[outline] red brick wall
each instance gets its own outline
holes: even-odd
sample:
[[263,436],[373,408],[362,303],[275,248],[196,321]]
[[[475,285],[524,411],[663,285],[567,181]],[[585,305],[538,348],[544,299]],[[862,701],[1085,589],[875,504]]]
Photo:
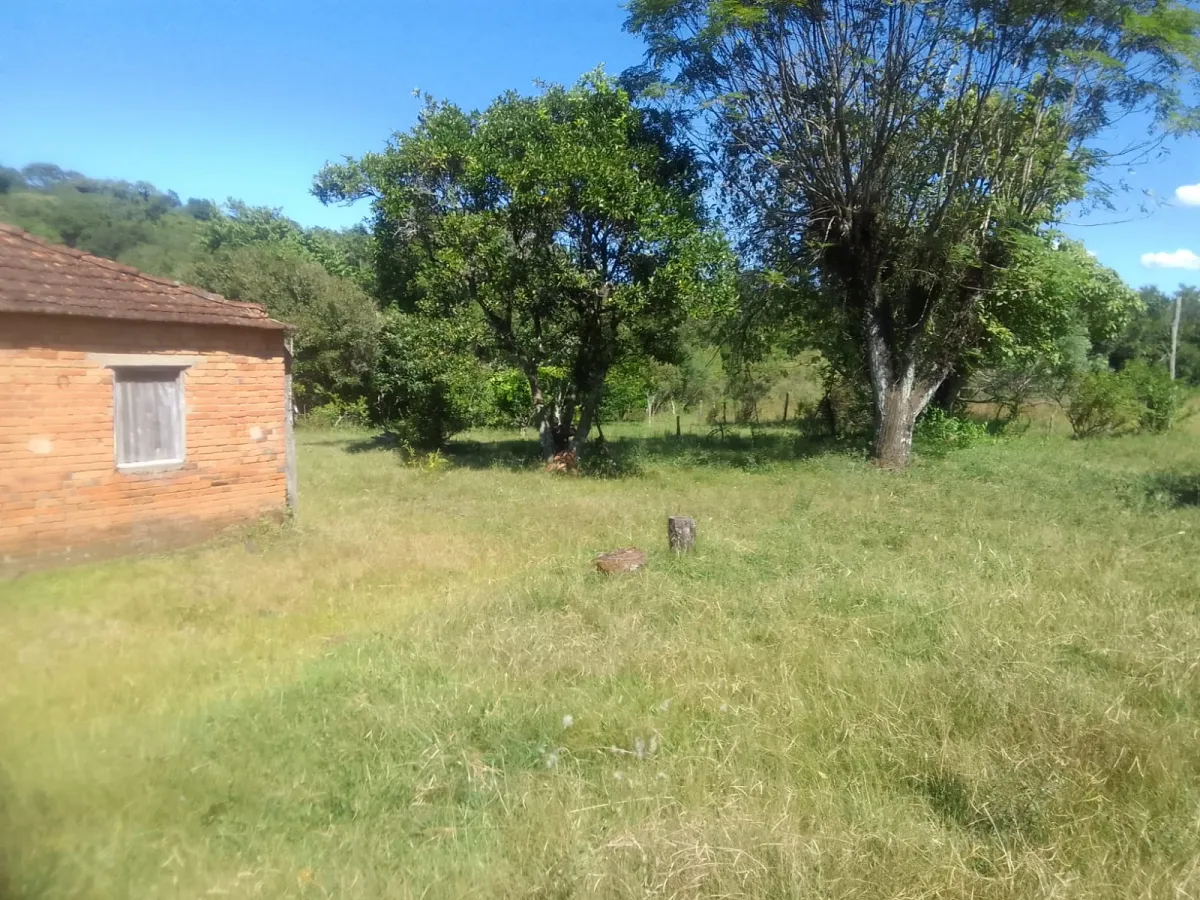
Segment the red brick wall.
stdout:
[[[259,329],[0,313],[0,564],[31,557],[73,555],[175,543],[225,524],[283,512],[286,502],[285,371],[282,333]],[[117,471],[114,448],[113,371],[105,365],[104,354],[169,354],[196,358],[184,374],[187,457],[183,465],[169,470],[134,473]]]

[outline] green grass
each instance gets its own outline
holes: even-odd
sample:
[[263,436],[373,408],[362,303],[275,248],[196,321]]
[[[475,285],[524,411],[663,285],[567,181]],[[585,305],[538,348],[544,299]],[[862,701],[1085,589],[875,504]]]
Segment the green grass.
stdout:
[[[1036,434],[920,460],[906,473],[873,471],[858,455],[810,445],[779,429],[716,443],[699,434],[647,440],[639,427],[610,428],[612,478],[553,478],[530,469],[527,445],[492,434],[456,445],[444,472],[409,469],[362,434],[302,433],[302,511],[296,528],[245,532],[184,552],[26,576],[0,588],[0,897],[464,897],[1183,898],[1200,896],[1200,437],[1196,419],[1172,436],[1079,442]],[[589,571],[594,553],[634,544],[651,551],[648,571],[609,581]],[[665,553],[665,517],[676,512],[698,517],[700,553],[680,560]]]

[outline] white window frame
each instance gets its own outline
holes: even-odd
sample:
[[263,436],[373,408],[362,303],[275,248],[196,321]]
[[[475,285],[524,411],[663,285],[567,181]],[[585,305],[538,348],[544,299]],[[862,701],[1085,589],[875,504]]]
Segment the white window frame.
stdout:
[[[176,468],[183,465],[187,458],[187,411],[185,371],[196,361],[192,358],[168,355],[148,354],[114,354],[103,357],[101,361],[112,371],[113,397],[113,417],[114,461],[118,472],[135,472]],[[134,372],[156,369],[165,372],[174,372],[178,397],[179,445],[182,454],[176,458],[129,463],[119,462],[120,442],[120,418],[117,408],[118,386],[123,372]]]

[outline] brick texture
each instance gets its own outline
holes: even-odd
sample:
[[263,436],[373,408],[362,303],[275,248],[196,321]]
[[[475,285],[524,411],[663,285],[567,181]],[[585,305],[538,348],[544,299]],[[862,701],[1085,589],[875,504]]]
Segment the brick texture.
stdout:
[[[285,367],[283,333],[264,329],[139,321],[118,321],[0,313],[0,563],[46,558],[76,557],[178,543],[235,522],[282,514],[286,507]],[[185,371],[186,461],[180,466],[160,471],[122,472],[115,465],[113,372],[97,354],[160,354],[193,357],[193,364]]]

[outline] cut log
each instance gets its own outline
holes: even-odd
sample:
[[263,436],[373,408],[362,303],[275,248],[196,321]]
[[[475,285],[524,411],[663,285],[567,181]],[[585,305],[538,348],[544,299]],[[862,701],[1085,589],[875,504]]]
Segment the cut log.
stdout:
[[678,554],[691,553],[695,550],[696,530],[696,522],[694,518],[682,516],[671,516],[668,520],[668,537],[671,550]]
[[644,568],[648,560],[647,553],[636,548],[627,548],[603,554],[597,557],[594,562],[596,569],[600,572],[607,575],[614,575],[632,573]]

